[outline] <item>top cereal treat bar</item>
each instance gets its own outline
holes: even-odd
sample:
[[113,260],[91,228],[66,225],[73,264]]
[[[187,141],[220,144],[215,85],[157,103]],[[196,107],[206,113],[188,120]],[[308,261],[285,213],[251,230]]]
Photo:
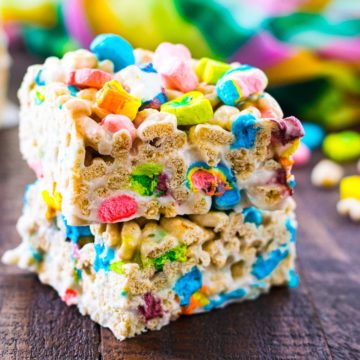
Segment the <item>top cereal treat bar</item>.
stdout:
[[235,208],[243,200],[260,208],[272,210],[281,208],[286,198],[292,194],[295,183],[291,170],[292,164],[291,155],[296,149],[303,134],[301,123],[294,117],[285,118],[278,104],[265,90],[267,79],[262,71],[247,65],[227,64],[206,58],[194,60],[185,46],[161,43],[154,53],[139,49],[133,50],[129,43],[116,35],[106,34],[95,38],[89,51],[84,49],[68,53],[61,59],[53,57],[47,59],[43,65],[36,65],[29,68],[19,92],[21,106],[20,143],[22,154],[44,185],[42,195],[48,206],[48,218],[54,217],[60,209],[70,225],[125,221],[135,218],[157,219],[161,216],[172,217],[179,215],[207,213],[210,209],[227,210]]

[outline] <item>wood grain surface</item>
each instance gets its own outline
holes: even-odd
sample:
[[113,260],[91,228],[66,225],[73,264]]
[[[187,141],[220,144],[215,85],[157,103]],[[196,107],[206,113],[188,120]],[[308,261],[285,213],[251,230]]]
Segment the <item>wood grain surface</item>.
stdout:
[[[12,267],[0,266],[0,359],[107,359],[324,359],[360,359],[360,227],[337,215],[335,206],[338,198],[338,190],[324,191],[314,189],[310,184],[311,165],[296,171],[298,185],[296,194],[298,219],[300,224],[298,235],[298,265],[301,281],[298,289],[277,288],[255,301],[232,305],[222,310],[190,317],[184,317],[159,331],[151,332],[123,342],[117,341],[109,330],[101,328],[87,317],[82,317],[75,307],[67,307],[50,287],[42,285],[34,275]],[[18,244],[20,240],[15,228],[16,221],[21,212],[24,185],[34,180],[34,176],[22,160],[18,148],[17,129],[0,130],[0,254]],[[16,52],[10,87],[10,96],[15,102],[15,93],[27,65],[37,60]],[[355,172],[354,166],[348,165],[347,173]]]

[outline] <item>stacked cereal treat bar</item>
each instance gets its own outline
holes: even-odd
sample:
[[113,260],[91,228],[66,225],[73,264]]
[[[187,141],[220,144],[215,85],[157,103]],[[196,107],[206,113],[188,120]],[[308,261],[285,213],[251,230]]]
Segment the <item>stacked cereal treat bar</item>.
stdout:
[[24,210],[17,227],[23,241],[19,247],[4,254],[3,261],[37,272],[41,281],[54,287],[67,304],[76,304],[83,314],[88,314],[101,325],[109,327],[120,340],[150,329],[159,329],[180,315],[208,311],[232,302],[253,299],[274,285],[297,284],[294,268],[296,223],[292,196],[295,180],[291,173],[292,155],[304,133],[301,124],[295,117],[284,118],[280,107],[270,95],[264,92],[267,82],[265,74],[259,69],[236,63],[230,65],[206,58],[194,60],[185,46],[161,43],[154,53],[140,49],[134,50],[123,38],[107,34],[98,36],[91,45],[91,51],[80,50],[66,54],[63,59],[49,58],[44,64],[30,67],[19,91],[21,106],[20,141],[22,154],[39,179],[26,192]]

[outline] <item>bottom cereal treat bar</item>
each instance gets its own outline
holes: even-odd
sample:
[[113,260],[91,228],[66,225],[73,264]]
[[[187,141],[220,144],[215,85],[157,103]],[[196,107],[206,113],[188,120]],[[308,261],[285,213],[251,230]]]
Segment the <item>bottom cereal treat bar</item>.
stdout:
[[37,272],[41,281],[54,287],[67,305],[76,304],[82,314],[89,314],[92,319],[103,326],[110,328],[118,339],[122,340],[150,329],[157,330],[183,314],[190,315],[219,308],[231,303],[255,298],[262,293],[267,292],[271,286],[284,285],[297,286],[297,276],[294,270],[296,222],[294,218],[294,203],[290,198],[283,210],[265,211],[242,204],[234,211],[226,212],[212,211],[205,215],[196,215],[188,217],[162,218],[158,221],[151,221],[140,218],[126,223],[102,224],[87,226],[69,226],[60,214],[50,222],[45,215],[47,209],[40,194],[39,181],[27,189],[23,214],[18,223],[18,229],[23,241],[16,249],[6,252],[3,258],[4,262]]

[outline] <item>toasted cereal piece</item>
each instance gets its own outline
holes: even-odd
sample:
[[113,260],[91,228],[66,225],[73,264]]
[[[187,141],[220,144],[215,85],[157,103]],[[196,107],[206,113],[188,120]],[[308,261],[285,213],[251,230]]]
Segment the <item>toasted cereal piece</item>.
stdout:
[[124,260],[131,260],[133,257],[137,248],[140,246],[141,240],[141,230],[138,224],[134,221],[131,221],[124,223],[121,230],[121,234],[120,238],[121,242],[121,245],[118,252],[119,257]]
[[87,50],[83,49],[81,49],[71,52],[65,54],[63,60],[62,58],[62,63],[65,68],[68,69],[79,69],[94,68],[97,66],[98,62],[96,56],[91,52]]
[[201,215],[192,215],[191,214],[190,219],[197,224],[202,227],[211,228],[216,232],[218,232],[224,229],[229,223],[229,217],[224,213],[220,212],[210,211],[209,213]]
[[155,258],[167,251],[175,247],[178,243],[177,239],[160,226],[154,222],[148,222],[145,226],[142,232],[141,243],[140,249],[142,256],[146,257]]
[[232,124],[234,121],[238,116],[240,112],[238,108],[233,106],[223,105],[221,105],[214,113],[214,117],[209,122],[209,123],[218,125],[227,130],[231,130]]
[[203,230],[198,226],[192,222],[188,220],[178,217],[172,219],[162,218],[160,222],[161,226],[168,232],[177,238],[178,240],[186,245],[191,245],[200,241],[204,236]]
[[352,221],[356,222],[360,222],[360,201],[356,199],[352,198],[347,198],[340,200],[337,204],[337,210],[340,215],[345,216],[349,216]]
[[311,180],[313,185],[320,187],[332,187],[337,185],[340,181],[344,173],[343,168],[339,165],[332,161],[331,160],[323,159],[313,168],[311,175]]
[[215,267],[220,269],[224,267],[227,259],[227,255],[225,249],[221,240],[213,240],[215,241],[211,241],[207,242],[204,246],[204,249],[209,255],[212,263]]
[[199,151],[203,160],[210,166],[214,166],[218,164],[220,160],[220,156],[222,152],[224,146],[229,145],[234,141],[233,135],[229,132],[223,129],[219,125],[200,124],[195,126],[190,129],[189,136],[190,143],[194,145]]

